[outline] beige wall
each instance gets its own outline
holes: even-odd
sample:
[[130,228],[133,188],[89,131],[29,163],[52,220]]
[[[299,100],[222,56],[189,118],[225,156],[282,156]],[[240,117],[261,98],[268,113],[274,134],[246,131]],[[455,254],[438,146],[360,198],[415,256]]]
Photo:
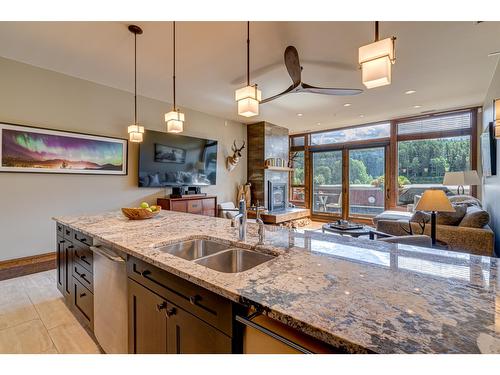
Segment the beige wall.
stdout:
[[[55,227],[51,216],[104,212],[126,206],[134,206],[144,200],[152,203],[165,194],[165,189],[137,188],[137,168],[138,144],[129,144],[129,176],[54,175],[13,173],[0,173],[0,261],[54,251],[55,245]],[[0,121],[108,136],[127,138],[126,126],[130,124],[133,117],[133,94],[10,60],[0,58]],[[245,158],[230,174],[225,170],[225,160],[234,139],[241,140],[246,139],[246,128],[241,124],[183,108],[186,116],[185,134],[219,140],[217,185],[202,190],[210,194],[216,194],[220,201],[235,200],[237,184],[246,181],[246,162]],[[164,113],[170,110],[170,105],[149,98],[139,97],[139,122],[149,129],[164,131],[166,126],[162,120]]]
[[[500,172],[500,148],[497,141],[497,174],[498,175],[484,178],[483,192],[483,202],[485,209],[491,214],[491,222],[490,224],[495,232],[495,250],[497,255],[500,256]],[[500,63],[498,63],[487,94],[484,102],[482,118],[483,120],[483,129],[487,129],[488,123],[494,120],[494,114],[493,101],[500,98]]]

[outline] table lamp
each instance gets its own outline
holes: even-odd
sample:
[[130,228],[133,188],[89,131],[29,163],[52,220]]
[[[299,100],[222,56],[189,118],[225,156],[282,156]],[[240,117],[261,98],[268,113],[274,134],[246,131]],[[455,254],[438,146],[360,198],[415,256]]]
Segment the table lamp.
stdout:
[[443,190],[426,190],[417,204],[415,209],[419,211],[431,211],[431,235],[432,245],[436,245],[436,218],[437,212],[456,212],[452,205],[450,201]]
[[449,172],[445,173],[443,181],[443,185],[448,186],[454,186],[454,185],[458,186],[457,190],[457,194],[460,194],[460,189],[462,189],[462,194],[465,194],[464,184],[466,186],[480,185],[480,180],[477,171],[473,170],[471,171]]

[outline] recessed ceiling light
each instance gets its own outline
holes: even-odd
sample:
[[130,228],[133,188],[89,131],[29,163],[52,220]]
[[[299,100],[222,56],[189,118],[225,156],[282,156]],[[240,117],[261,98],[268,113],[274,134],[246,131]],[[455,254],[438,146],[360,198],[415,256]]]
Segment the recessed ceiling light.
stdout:
[[416,93],[416,91],[414,90],[409,90],[405,92],[405,94],[410,95]]
[[301,113],[297,113],[297,114],[298,117],[302,117],[304,115]]
[[321,123],[319,122],[317,122],[317,125],[321,125]]
[[361,114],[359,117],[363,118],[364,116],[364,114]]
[[413,108],[417,109],[422,107],[422,105],[414,105]]
[[342,106],[346,107],[350,107],[352,105],[350,103],[346,103]]

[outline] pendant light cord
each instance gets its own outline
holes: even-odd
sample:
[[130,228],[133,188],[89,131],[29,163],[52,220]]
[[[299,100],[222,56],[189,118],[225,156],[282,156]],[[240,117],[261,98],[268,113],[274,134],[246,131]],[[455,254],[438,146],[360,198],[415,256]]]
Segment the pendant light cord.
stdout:
[[379,21],[375,21],[375,41],[378,41],[379,39]]
[[134,33],[134,124],[137,125],[137,33]]
[[249,35],[250,23],[251,22],[247,21],[247,86],[250,86],[250,39]]
[[177,110],[176,103],[176,23],[177,22],[173,21],[173,108],[175,112]]

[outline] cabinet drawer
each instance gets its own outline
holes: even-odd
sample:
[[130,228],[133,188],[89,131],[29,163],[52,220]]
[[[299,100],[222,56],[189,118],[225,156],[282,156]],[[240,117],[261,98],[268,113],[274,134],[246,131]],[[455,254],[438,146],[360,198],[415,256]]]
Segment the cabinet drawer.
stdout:
[[91,246],[93,245],[92,241],[92,237],[86,235],[77,231],[73,231],[73,239],[87,246]]
[[93,274],[82,266],[80,263],[74,261],[73,266],[73,277],[77,279],[78,281],[92,292],[93,292]]
[[61,223],[56,223],[56,230],[57,236],[63,237],[64,235],[64,227],[65,229],[64,225],[60,224]]
[[186,201],[172,201],[171,200],[170,205],[172,211],[183,212],[187,212],[187,206]]
[[196,285],[140,260],[130,257],[127,263],[127,270],[129,277],[161,296],[186,310],[230,336],[232,336],[232,302],[216,294]]
[[64,226],[63,231],[63,236],[65,239],[72,240],[73,230],[71,228]]
[[73,276],[73,305],[75,309],[87,324],[92,328],[93,326],[93,294],[86,288],[76,279]]
[[207,210],[203,210],[203,215],[207,216],[211,216],[214,217],[215,215],[215,210],[213,209],[209,210],[211,209]]
[[78,263],[85,268],[88,272],[93,272],[93,254],[89,247],[82,245],[75,245],[73,255],[73,261]]
[[188,200],[187,203],[187,211],[188,213],[197,214],[201,214],[203,210],[202,200]]

